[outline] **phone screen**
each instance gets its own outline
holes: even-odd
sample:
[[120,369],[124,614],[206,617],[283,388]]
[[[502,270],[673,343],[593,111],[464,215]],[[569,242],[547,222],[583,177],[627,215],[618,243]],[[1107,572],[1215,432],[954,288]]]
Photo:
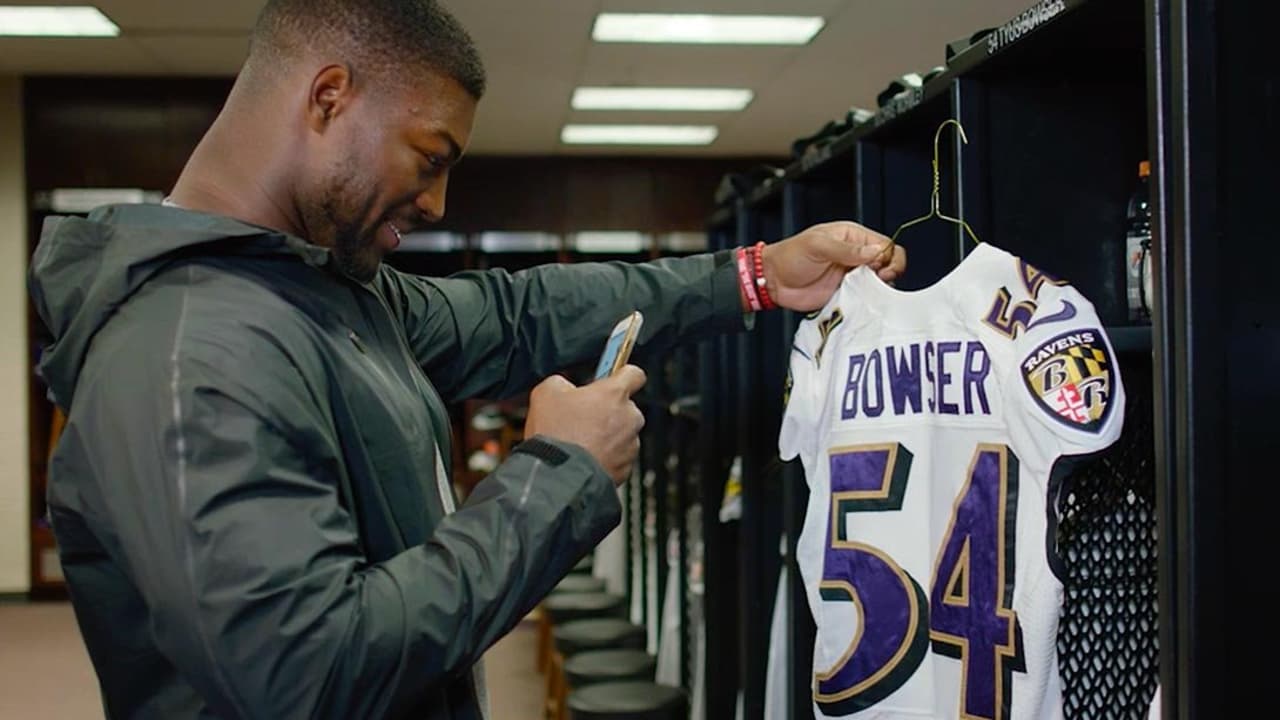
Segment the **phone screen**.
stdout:
[[611,371],[619,353],[623,346],[626,338],[626,332],[615,332],[609,338],[605,349],[601,357],[595,373],[595,379],[601,379],[607,376]]
[[625,364],[629,359],[630,354],[644,317],[638,312],[633,312],[614,327],[609,336],[595,372],[595,381],[608,376],[621,364]]

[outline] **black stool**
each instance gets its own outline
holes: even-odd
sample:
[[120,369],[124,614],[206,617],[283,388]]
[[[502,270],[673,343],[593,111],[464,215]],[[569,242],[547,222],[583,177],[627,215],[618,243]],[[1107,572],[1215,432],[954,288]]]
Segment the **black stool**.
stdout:
[[688,717],[689,703],[687,693],[681,688],[647,682],[607,682],[585,686],[570,693],[567,702],[570,720],[684,720]]
[[570,569],[569,574],[582,574],[591,575],[593,568],[593,555],[589,553]]
[[559,631],[562,626],[591,619],[611,619],[621,622],[627,611],[626,600],[622,595],[605,592],[562,592],[548,594],[541,604],[543,628],[539,645],[539,670],[547,674],[547,718],[555,718],[564,712],[564,706],[556,704],[562,695],[563,675],[562,666],[566,656],[557,648],[558,642],[553,640],[553,634]]
[[543,610],[548,616],[553,627],[579,619],[609,617],[621,618],[626,616],[625,598],[619,594],[604,592],[564,592],[549,594],[542,603]]
[[563,665],[568,687],[574,689],[601,682],[623,682],[634,681],[653,682],[656,669],[656,658],[643,650],[637,649],[609,649],[601,650],[581,651],[568,658]]
[[606,591],[606,583],[604,579],[584,574],[571,574],[566,576],[552,588],[551,593],[572,592],[600,593]]
[[[571,574],[564,577],[551,591],[548,596],[559,593],[571,593],[580,592],[597,593],[605,591],[606,584],[604,580],[585,574]],[[548,665],[551,648],[551,632],[553,621],[545,608],[540,604],[537,618],[537,668],[540,673],[545,671]]]
[[619,618],[595,618],[570,621],[553,627],[553,638],[555,650],[566,659],[585,651],[615,649],[644,649],[646,644],[646,631],[644,627]]
[[591,651],[624,649],[640,651],[645,647],[647,634],[643,627],[615,617],[573,620],[553,627],[554,645],[549,657],[545,700],[545,716],[550,720],[567,720],[567,698],[569,690],[565,669],[567,660],[581,653]]

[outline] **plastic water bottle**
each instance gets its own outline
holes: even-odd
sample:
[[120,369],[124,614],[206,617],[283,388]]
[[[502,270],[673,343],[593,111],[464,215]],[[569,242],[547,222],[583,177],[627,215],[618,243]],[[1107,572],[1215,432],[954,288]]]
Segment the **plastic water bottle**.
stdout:
[[1152,268],[1150,252],[1151,233],[1150,192],[1149,186],[1150,164],[1148,160],[1139,164],[1138,181],[1128,205],[1126,223],[1126,276],[1127,300],[1130,322],[1149,323],[1151,318],[1150,306],[1153,298],[1152,283]]

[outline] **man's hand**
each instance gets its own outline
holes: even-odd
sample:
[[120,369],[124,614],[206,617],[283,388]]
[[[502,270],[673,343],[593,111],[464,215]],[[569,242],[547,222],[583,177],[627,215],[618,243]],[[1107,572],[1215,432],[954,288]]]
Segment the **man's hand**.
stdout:
[[616,485],[620,485],[628,478],[640,448],[639,434],[645,423],[644,416],[631,399],[646,383],[645,373],[638,367],[627,365],[612,376],[578,388],[561,376],[551,376],[532,390],[525,426],[525,437],[540,435],[552,439],[579,445],[594,457],[613,479]]
[[891,244],[889,238],[853,222],[837,221],[812,226],[782,241],[764,247],[762,261],[768,292],[775,302],[782,307],[802,312],[810,312],[822,308],[837,290],[846,273],[860,265],[869,265],[886,283],[896,280],[906,268],[906,254],[902,247]]

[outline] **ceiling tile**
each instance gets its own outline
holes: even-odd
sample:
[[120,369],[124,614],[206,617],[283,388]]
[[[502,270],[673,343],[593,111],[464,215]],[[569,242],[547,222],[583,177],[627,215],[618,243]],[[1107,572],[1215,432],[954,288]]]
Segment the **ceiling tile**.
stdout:
[[652,13],[749,14],[754,15],[772,14],[828,17],[848,4],[848,0],[702,0],[692,5],[686,0],[645,0],[641,3],[634,0],[600,0],[599,4],[601,12]]
[[[792,140],[812,133],[856,104],[874,110],[875,96],[894,78],[908,72],[923,72],[945,61],[945,44],[987,26],[1000,25],[1030,5],[1032,0],[708,0],[696,3],[697,12],[822,15],[828,23],[810,45],[801,47],[656,45],[591,42],[590,31],[597,12],[689,12],[688,0],[444,0],[474,37],[490,74],[489,90],[480,107],[471,149],[474,154],[601,153],[708,155],[788,153]],[[242,61],[248,32],[264,0],[99,0],[98,5],[124,30],[122,39],[0,38],[0,73],[48,74],[233,76]],[[740,113],[589,113],[570,110],[571,91],[579,85],[741,86],[755,91],[753,103]],[[717,141],[707,148],[602,148],[561,146],[559,129],[569,120],[594,122],[714,122],[721,130]],[[15,0],[29,5],[44,0]]]
[[[220,0],[212,1],[180,0],[91,0],[90,4],[94,4],[122,28],[125,34],[135,31],[162,31],[171,32],[182,30],[210,33],[230,31],[241,33],[250,30],[259,11],[264,4],[263,0]],[[57,4],[76,4],[71,1]]]
[[772,78],[777,72],[803,53],[801,48],[772,46],[753,48],[749,51],[734,47],[698,46],[668,46],[621,44],[591,44],[580,72],[575,79],[583,85],[684,86],[726,86],[754,88]]

